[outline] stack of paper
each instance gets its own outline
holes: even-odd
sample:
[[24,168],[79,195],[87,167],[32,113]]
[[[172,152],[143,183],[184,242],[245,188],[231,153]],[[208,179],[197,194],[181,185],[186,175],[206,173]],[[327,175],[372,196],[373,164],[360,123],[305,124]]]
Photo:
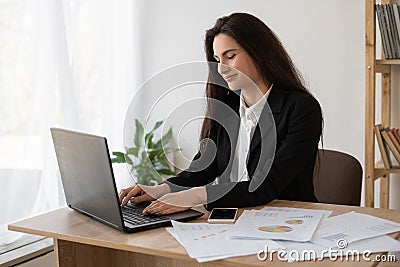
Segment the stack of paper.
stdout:
[[395,232],[400,231],[400,224],[369,215],[352,212],[343,214],[324,220],[315,235],[312,239],[311,242],[328,247],[334,247],[341,246],[338,241],[345,240],[349,244],[361,240],[373,237],[381,236]]
[[253,240],[245,241],[228,239],[227,232],[234,226],[231,224],[219,224],[197,223],[183,223],[172,221],[173,228],[167,228],[168,232],[177,239],[177,240],[186,250],[189,256],[196,259],[200,262],[203,262],[231,257],[255,254],[266,246],[272,249],[281,249],[282,247],[277,243],[271,240]]
[[337,259],[339,258],[346,259],[355,255],[359,258],[363,257],[367,260],[374,260],[371,256],[372,253],[395,251],[400,251],[400,242],[386,235],[395,232],[400,231],[400,224],[372,216],[354,212],[350,212],[344,214],[325,219],[321,223],[310,242],[302,243],[297,242],[279,241],[278,243],[285,247],[286,254],[285,256],[287,261],[300,261],[316,259],[320,259],[326,257]]
[[[400,224],[368,215],[352,212],[328,218],[333,211],[274,207],[266,207],[261,210],[245,210],[235,224],[181,223],[173,221],[173,228],[167,228],[168,232],[177,239],[180,244],[185,248],[190,257],[195,258],[200,262],[215,260],[231,257],[258,254],[267,248],[270,255],[276,252],[280,255],[280,260],[293,261],[315,260],[327,257],[335,259],[351,256],[368,257],[373,253],[392,251],[400,251],[400,242],[386,235],[400,230]],[[374,260],[372,257],[365,260]]]
[[326,258],[345,261],[347,256],[349,262],[354,261],[358,261],[357,258],[363,261],[363,257],[369,257],[369,259],[365,258],[364,260],[371,261],[375,260],[370,256],[373,253],[392,251],[400,251],[400,242],[388,236],[387,235],[356,241],[347,245],[341,249],[337,248],[331,248],[313,243],[309,242],[304,243],[287,241],[278,241],[279,244],[284,247],[284,259],[289,262],[311,260]]
[[229,233],[231,238],[240,239],[264,239],[287,240],[298,241],[303,242],[311,240],[312,237],[323,215],[322,211],[309,210],[305,210],[302,212],[266,210],[245,210],[235,225]]

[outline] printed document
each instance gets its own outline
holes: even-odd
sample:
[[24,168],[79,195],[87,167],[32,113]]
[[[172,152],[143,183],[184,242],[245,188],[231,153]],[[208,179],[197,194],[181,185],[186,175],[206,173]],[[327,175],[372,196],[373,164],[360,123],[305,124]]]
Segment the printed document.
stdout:
[[[278,207],[266,206],[259,210],[266,211],[271,211],[290,212],[300,212],[309,211],[310,209],[295,208],[285,207]],[[315,210],[323,213],[323,215],[322,219],[328,218],[333,212],[334,211],[326,210]]]
[[288,240],[302,242],[310,241],[324,214],[323,212],[314,210],[305,210],[301,212],[292,211],[260,210],[245,210],[233,227],[229,232],[229,237],[236,239],[265,239]]
[[286,252],[281,254],[288,262],[321,259],[327,257],[331,259],[336,259],[340,261],[348,259],[355,261],[358,259],[370,261],[375,260],[371,255],[371,253],[394,251],[400,251],[400,242],[386,235],[384,235],[353,242],[352,244],[347,244],[341,248],[337,248],[333,249],[309,242],[302,243],[289,241],[278,241],[278,243],[285,247],[284,252]]
[[400,231],[400,224],[390,221],[369,215],[354,212],[350,212],[344,214],[325,219],[322,222],[312,239],[311,242],[328,247],[337,247],[340,242],[352,243],[356,241],[388,234],[395,232]]
[[[199,257],[196,258],[197,261],[201,263],[210,261],[224,259],[234,257],[252,255],[258,253],[258,251],[263,250],[266,248],[264,246],[261,250],[260,248],[256,253],[255,250],[244,250],[238,253],[238,252],[234,254],[223,254],[215,256]],[[179,243],[184,247],[186,247],[185,246],[175,231],[173,227],[167,227],[166,230],[170,235],[174,237],[177,241]]]
[[279,244],[271,240],[236,240],[228,239],[227,232],[234,226],[231,224],[219,224],[197,223],[184,223],[172,221],[173,231],[169,230],[167,231],[171,234],[175,233],[178,237],[178,241],[183,245],[190,257],[198,259],[198,261],[205,261],[224,258],[231,257],[255,254],[266,247],[272,250],[282,248]]

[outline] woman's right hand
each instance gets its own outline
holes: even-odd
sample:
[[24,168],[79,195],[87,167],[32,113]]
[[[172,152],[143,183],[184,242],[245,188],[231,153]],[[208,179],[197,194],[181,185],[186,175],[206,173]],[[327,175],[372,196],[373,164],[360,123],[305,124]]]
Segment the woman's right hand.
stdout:
[[137,184],[137,185],[124,189],[121,190],[119,196],[119,200],[122,205],[125,206],[128,202],[130,200],[134,203],[139,203],[145,201],[151,201],[171,192],[171,190],[168,184],[163,184],[155,186],[151,186],[141,185]]

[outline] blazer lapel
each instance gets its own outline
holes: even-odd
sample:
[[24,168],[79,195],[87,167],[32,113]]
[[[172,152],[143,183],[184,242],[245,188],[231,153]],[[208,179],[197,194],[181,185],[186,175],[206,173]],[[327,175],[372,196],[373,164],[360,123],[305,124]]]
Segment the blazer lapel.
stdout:
[[[250,146],[250,154],[251,154],[263,138],[268,134],[270,130],[274,129],[275,123],[278,118],[278,116],[281,111],[285,96],[284,92],[278,87],[273,87],[272,91],[271,91],[267,101],[268,105],[266,104],[262,112],[258,123],[255,130]],[[272,117],[271,115],[272,112]]]

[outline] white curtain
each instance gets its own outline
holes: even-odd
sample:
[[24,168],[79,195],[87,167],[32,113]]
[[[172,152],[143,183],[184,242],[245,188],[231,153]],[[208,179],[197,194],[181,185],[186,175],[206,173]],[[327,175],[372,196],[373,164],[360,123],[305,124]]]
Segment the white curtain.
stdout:
[[[49,128],[60,127],[92,133],[108,137],[111,151],[123,148],[123,123],[130,100],[138,87],[141,76],[140,70],[141,63],[140,52],[143,1],[129,0],[114,1],[110,0],[1,0],[0,5],[0,115],[1,119],[0,132],[0,246],[4,246],[18,239],[20,235],[6,230],[9,223],[64,206],[65,202]],[[130,183],[122,178],[118,185]]]

